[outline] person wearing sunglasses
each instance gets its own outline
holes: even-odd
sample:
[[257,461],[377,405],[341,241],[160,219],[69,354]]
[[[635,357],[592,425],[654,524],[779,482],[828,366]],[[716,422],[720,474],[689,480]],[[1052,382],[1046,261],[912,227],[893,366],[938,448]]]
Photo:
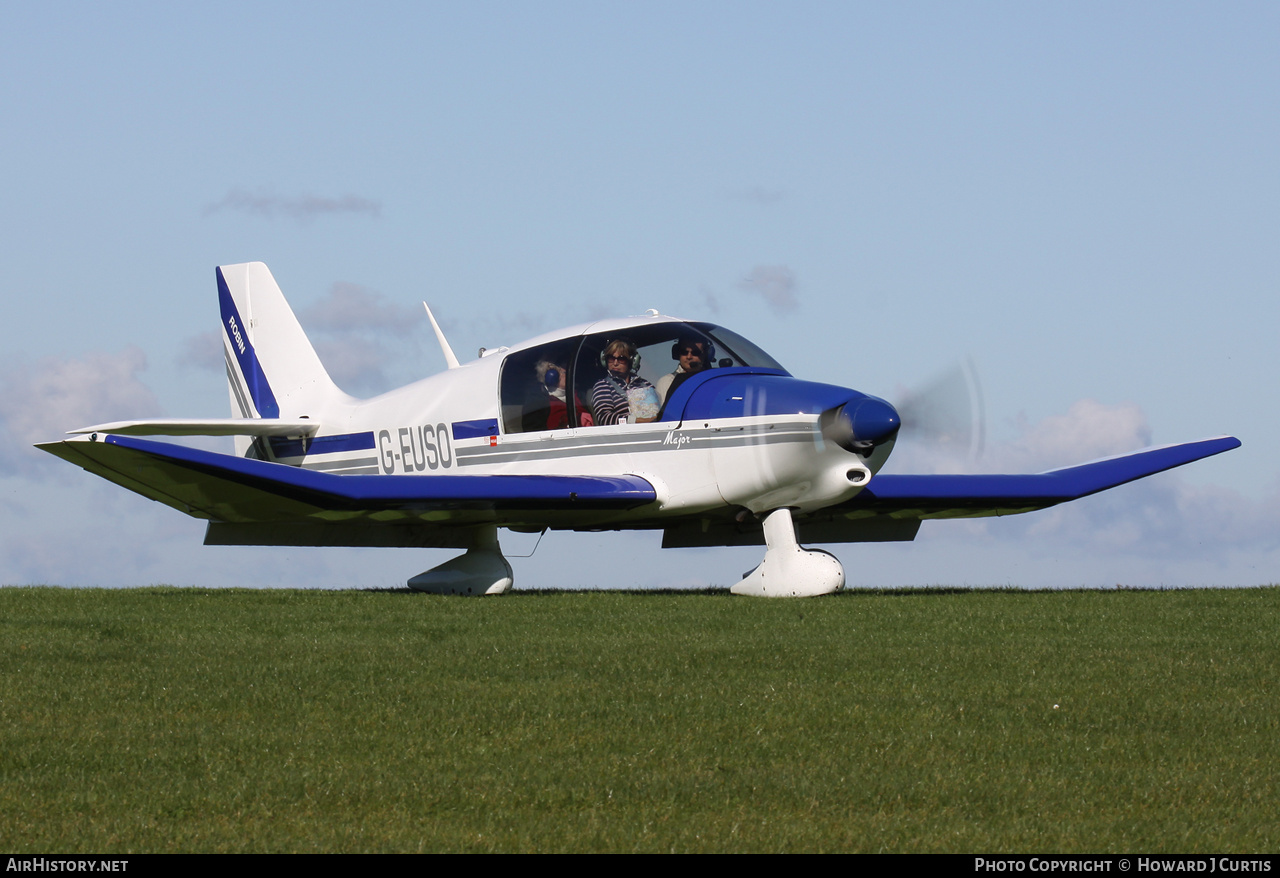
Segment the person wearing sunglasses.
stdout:
[[635,373],[641,362],[636,346],[628,339],[614,339],[607,344],[600,357],[606,371],[605,377],[596,382],[591,391],[592,408],[596,425],[627,423],[648,423],[656,420],[660,409],[660,402],[652,384]]
[[673,372],[663,376],[658,380],[657,389],[659,397],[664,403],[680,384],[693,375],[708,368],[712,355],[708,350],[709,342],[701,339],[682,338],[672,346],[672,357],[679,364]]

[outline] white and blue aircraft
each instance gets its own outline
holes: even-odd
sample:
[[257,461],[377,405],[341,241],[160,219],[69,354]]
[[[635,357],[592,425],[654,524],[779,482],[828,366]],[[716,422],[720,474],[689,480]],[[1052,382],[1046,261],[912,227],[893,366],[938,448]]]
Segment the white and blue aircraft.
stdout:
[[[466,552],[409,580],[411,588],[437,593],[500,594],[512,588],[513,570],[500,551],[497,531],[661,529],[664,547],[765,545],[764,559],[731,590],[755,596],[813,596],[839,591],[846,583],[842,565],[833,555],[801,544],[913,540],[923,520],[1030,513],[1238,447],[1229,436],[1154,448],[1035,475],[881,475],[902,423],[888,402],[847,388],[796,379],[759,347],[720,326],[658,315],[597,322],[555,332],[460,363],[431,317],[449,369],[373,399],[352,398],[334,385],[265,264],[220,266],[216,275],[233,418],[119,421],[70,431],[72,438],[37,446],[128,489],[207,521],[206,545],[375,546],[458,548]],[[219,454],[139,436],[234,436],[235,455]],[[625,403],[608,389],[637,391]]]

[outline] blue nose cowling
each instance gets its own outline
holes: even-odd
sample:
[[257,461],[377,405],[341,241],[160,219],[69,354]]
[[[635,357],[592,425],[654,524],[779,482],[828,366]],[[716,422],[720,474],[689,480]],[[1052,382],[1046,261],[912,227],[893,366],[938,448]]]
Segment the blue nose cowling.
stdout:
[[870,454],[877,446],[895,437],[901,426],[900,416],[894,407],[884,400],[870,396],[864,396],[851,400],[835,410],[834,415],[824,426],[823,432],[826,438],[846,449],[864,455]]
[[663,420],[692,420],[755,417],[770,415],[819,414],[823,439],[849,451],[868,456],[879,446],[893,439],[901,426],[900,414],[887,401],[848,388],[798,380],[781,371],[749,368],[722,368],[694,374],[671,394],[663,411]]

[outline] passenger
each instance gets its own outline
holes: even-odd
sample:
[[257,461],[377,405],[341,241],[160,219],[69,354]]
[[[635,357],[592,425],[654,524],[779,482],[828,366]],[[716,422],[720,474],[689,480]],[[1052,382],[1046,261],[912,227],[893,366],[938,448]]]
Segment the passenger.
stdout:
[[678,361],[677,369],[657,380],[657,392],[663,404],[675,390],[686,380],[693,375],[708,368],[715,353],[709,342],[703,339],[682,338],[672,346],[672,358]]
[[591,395],[596,425],[627,423],[648,423],[656,420],[660,409],[657,393],[649,382],[633,373],[639,366],[640,358],[635,345],[627,339],[615,339],[608,343],[601,355],[601,361],[606,369],[606,376],[593,385]]
[[565,388],[565,378],[567,370],[547,360],[541,360],[536,364],[535,369],[540,387],[544,390],[548,397],[548,410],[545,429],[551,430],[562,429],[568,426],[568,417],[567,396]]
[[[567,400],[568,370],[563,366],[546,359],[539,361],[534,368],[537,377],[538,399],[533,401],[526,401],[526,421],[525,432],[563,429],[570,426]],[[575,407],[578,413],[579,426],[588,427],[594,424],[592,415],[575,393]],[[529,418],[535,419],[532,424],[528,423]]]

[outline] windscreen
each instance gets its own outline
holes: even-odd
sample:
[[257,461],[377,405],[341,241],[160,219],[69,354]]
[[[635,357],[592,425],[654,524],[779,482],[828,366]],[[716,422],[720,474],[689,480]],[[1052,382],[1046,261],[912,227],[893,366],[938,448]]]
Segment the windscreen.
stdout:
[[578,339],[564,339],[512,354],[504,361],[500,392],[504,433],[523,433],[627,423],[644,423],[661,419],[666,400],[681,383],[701,371],[735,367],[784,368],[750,340],[712,323],[654,322],[613,332],[589,334]]

